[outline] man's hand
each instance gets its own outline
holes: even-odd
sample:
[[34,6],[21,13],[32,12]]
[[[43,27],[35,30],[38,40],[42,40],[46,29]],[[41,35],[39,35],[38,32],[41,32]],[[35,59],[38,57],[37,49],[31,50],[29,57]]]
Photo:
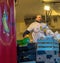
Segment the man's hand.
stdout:
[[23,37],[26,38],[28,37],[29,39],[29,35],[28,34]]

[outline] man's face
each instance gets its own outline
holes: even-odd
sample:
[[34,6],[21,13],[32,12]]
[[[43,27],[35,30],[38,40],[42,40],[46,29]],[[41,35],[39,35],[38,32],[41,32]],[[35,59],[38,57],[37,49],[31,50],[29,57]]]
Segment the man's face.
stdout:
[[42,19],[43,18],[39,15],[37,15],[36,20],[40,22]]

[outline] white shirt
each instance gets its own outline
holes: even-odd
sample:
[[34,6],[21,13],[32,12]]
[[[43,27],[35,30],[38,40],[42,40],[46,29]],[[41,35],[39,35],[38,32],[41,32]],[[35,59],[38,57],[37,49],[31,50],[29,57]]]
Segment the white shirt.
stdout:
[[43,23],[34,22],[26,29],[31,32],[32,30],[32,35],[34,43],[35,41],[36,43],[38,38],[39,40],[41,37],[45,37],[44,32],[42,29],[42,27],[47,26],[45,25],[47,24]]

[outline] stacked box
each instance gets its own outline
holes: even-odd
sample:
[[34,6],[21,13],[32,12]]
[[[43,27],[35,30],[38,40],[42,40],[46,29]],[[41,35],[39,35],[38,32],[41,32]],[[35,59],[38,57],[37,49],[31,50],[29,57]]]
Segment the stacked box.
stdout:
[[46,39],[42,39],[38,40],[37,44],[37,48],[36,59],[36,63],[59,63],[58,59],[57,61],[59,50],[59,46],[58,41],[54,40],[56,39],[50,38],[44,38]]
[[36,59],[36,44],[34,43],[29,43],[27,46],[21,47],[19,45],[18,50],[18,62],[24,62],[31,61],[35,61]]

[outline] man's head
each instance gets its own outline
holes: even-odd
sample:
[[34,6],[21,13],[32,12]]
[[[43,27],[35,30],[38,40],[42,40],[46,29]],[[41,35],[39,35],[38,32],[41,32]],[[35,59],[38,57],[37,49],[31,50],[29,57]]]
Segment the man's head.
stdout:
[[41,22],[42,20],[42,16],[41,15],[37,15],[36,17],[36,21]]

